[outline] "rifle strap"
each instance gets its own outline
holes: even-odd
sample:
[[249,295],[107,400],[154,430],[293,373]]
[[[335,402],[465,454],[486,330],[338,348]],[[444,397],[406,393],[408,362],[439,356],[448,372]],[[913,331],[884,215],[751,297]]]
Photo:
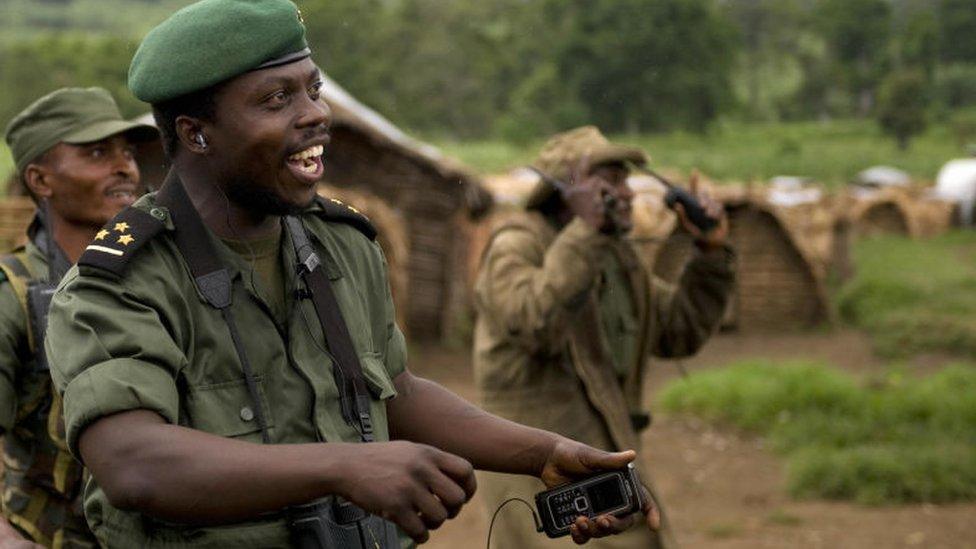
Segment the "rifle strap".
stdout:
[[370,400],[364,379],[362,367],[330,281],[323,269],[319,255],[315,252],[302,221],[295,216],[286,216],[284,220],[296,252],[297,264],[297,273],[305,283],[321,326],[326,345],[332,355],[334,366],[333,371],[340,394],[340,404],[344,419],[358,430],[364,442],[372,442],[374,437],[370,411]]
[[175,225],[174,242],[189,266],[196,286],[209,304],[220,311],[230,333],[233,345],[240,361],[250,399],[261,432],[262,440],[266,444],[271,442],[255,376],[247,356],[240,333],[232,313],[232,282],[227,269],[220,263],[218,255],[209,238],[207,229],[177,176],[171,171],[157,196],[157,204],[168,209]]

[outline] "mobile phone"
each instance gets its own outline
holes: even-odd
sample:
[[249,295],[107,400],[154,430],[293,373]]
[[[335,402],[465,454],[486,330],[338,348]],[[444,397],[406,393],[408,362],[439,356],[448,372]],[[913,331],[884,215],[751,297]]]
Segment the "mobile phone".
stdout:
[[718,225],[718,220],[708,216],[708,214],[695,197],[680,187],[673,186],[668,188],[665,198],[665,204],[672,209],[677,202],[681,204],[689,220],[700,229],[705,232],[709,231]]
[[580,515],[590,518],[608,514],[622,518],[641,510],[644,504],[639,476],[631,463],[623,470],[601,473],[591,477],[535,494],[535,498],[544,533],[551,538],[556,538],[570,534],[570,527]]

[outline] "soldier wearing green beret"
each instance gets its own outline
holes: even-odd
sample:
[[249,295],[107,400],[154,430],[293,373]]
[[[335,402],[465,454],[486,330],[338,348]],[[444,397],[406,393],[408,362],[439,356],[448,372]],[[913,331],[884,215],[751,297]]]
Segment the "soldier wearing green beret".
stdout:
[[82,509],[82,467],[70,456],[66,445],[60,397],[54,392],[42,348],[44,299],[104,224],[136,199],[140,175],[133,156],[134,142],[159,136],[153,127],[123,120],[111,95],[101,88],[62,88],[38,100],[10,121],[5,136],[15,161],[18,176],[38,205],[38,212],[28,230],[28,244],[0,258],[0,429],[3,433],[3,515],[6,521],[0,521],[0,547],[50,546],[68,548],[95,547],[95,541],[86,524]]
[[[408,370],[405,338],[396,324],[385,262],[369,220],[337,201],[319,198],[316,192],[328,154],[331,113],[319,95],[322,74],[310,58],[298,9],[288,0],[203,0],[176,13],[148,34],[133,59],[128,82],[136,96],[152,104],[173,168],[159,192],[145,197],[105,226],[61,285],[51,306],[48,344],[55,383],[63,398],[68,448],[92,471],[86,492],[86,516],[100,543],[109,547],[400,547],[396,526],[417,543],[458,512],[475,490],[474,468],[537,476],[549,486],[601,470],[625,467],[634,452],[607,453],[551,433],[518,425],[483,412],[435,383],[416,377]],[[608,517],[598,522],[580,518],[585,538],[610,535],[629,526],[630,520]]]
[[[704,233],[678,211],[682,224],[695,236],[701,252],[690,261],[676,289],[654,278],[641,264],[634,248],[623,238],[632,226],[631,205],[634,195],[627,184],[629,166],[648,160],[642,150],[611,143],[592,125],[559,134],[545,144],[533,167],[544,175],[531,194],[525,212],[504,221],[493,233],[476,282],[475,377],[485,409],[514,421],[544,429],[611,451],[637,447],[649,419],[642,403],[642,384],[648,356],[681,357],[695,353],[718,326],[733,286],[733,254],[726,244],[727,222],[719,204],[703,197],[709,215],[720,221],[715,229]],[[486,475],[480,479],[488,509],[511,497],[529,497],[543,487],[536,479]],[[646,548],[672,545],[667,526],[658,534],[638,525],[621,535],[599,540],[592,545],[603,548]],[[551,542],[531,535],[526,517],[511,517],[521,525],[499,532],[497,548],[551,547]]]

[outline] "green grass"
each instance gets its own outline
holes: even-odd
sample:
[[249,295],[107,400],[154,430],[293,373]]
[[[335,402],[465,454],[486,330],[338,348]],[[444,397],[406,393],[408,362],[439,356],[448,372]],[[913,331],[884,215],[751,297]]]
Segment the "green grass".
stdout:
[[711,537],[715,539],[727,539],[735,537],[742,533],[742,527],[738,524],[723,522],[710,524],[706,529],[706,533]]
[[976,500],[976,366],[955,365],[922,379],[908,378],[896,372],[864,385],[848,375],[820,364],[744,362],[722,369],[699,373],[674,382],[663,389],[659,399],[665,411],[691,415],[765,436],[773,449],[787,457],[788,489],[795,497],[852,500],[868,504],[967,501]]
[[[899,151],[892,140],[883,136],[873,120],[841,120],[832,122],[766,123],[745,123],[729,122],[717,124],[705,135],[677,132],[639,136],[618,136],[614,139],[642,147],[652,156],[652,165],[676,168],[686,173],[696,166],[712,177],[725,181],[765,180],[776,175],[805,175],[832,186],[843,184],[864,168],[877,164],[894,165],[924,180],[933,180],[942,164],[965,153],[949,124],[936,124],[914,142],[907,152]],[[442,141],[438,143],[443,150],[483,172],[497,172],[531,162],[542,145],[542,140],[523,145],[493,141],[459,142]]]
[[976,233],[969,231],[957,231],[931,239],[915,241],[897,237],[879,237],[858,242],[852,251],[857,271],[853,279],[842,287],[837,295],[838,309],[846,321],[867,331],[871,336],[877,351],[884,356],[906,356],[920,352],[942,352],[976,359],[976,245]]

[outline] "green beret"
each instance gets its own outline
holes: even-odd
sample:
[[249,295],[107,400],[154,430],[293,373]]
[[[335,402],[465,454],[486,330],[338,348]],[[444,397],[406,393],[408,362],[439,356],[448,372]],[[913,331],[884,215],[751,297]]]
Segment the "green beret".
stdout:
[[128,86],[138,99],[151,103],[159,103],[204,89],[249,71],[297,61],[310,55],[300,14],[295,4],[288,0],[202,0],[180,10],[149,32],[138,49],[129,67]]
[[157,131],[153,126],[124,120],[111,94],[105,89],[94,87],[90,88],[62,88],[37,100],[11,120],[5,131],[5,139],[14,158],[18,173],[22,174],[26,166],[59,143],[82,144],[95,142],[123,132],[129,133],[135,140],[150,140],[158,137]]

